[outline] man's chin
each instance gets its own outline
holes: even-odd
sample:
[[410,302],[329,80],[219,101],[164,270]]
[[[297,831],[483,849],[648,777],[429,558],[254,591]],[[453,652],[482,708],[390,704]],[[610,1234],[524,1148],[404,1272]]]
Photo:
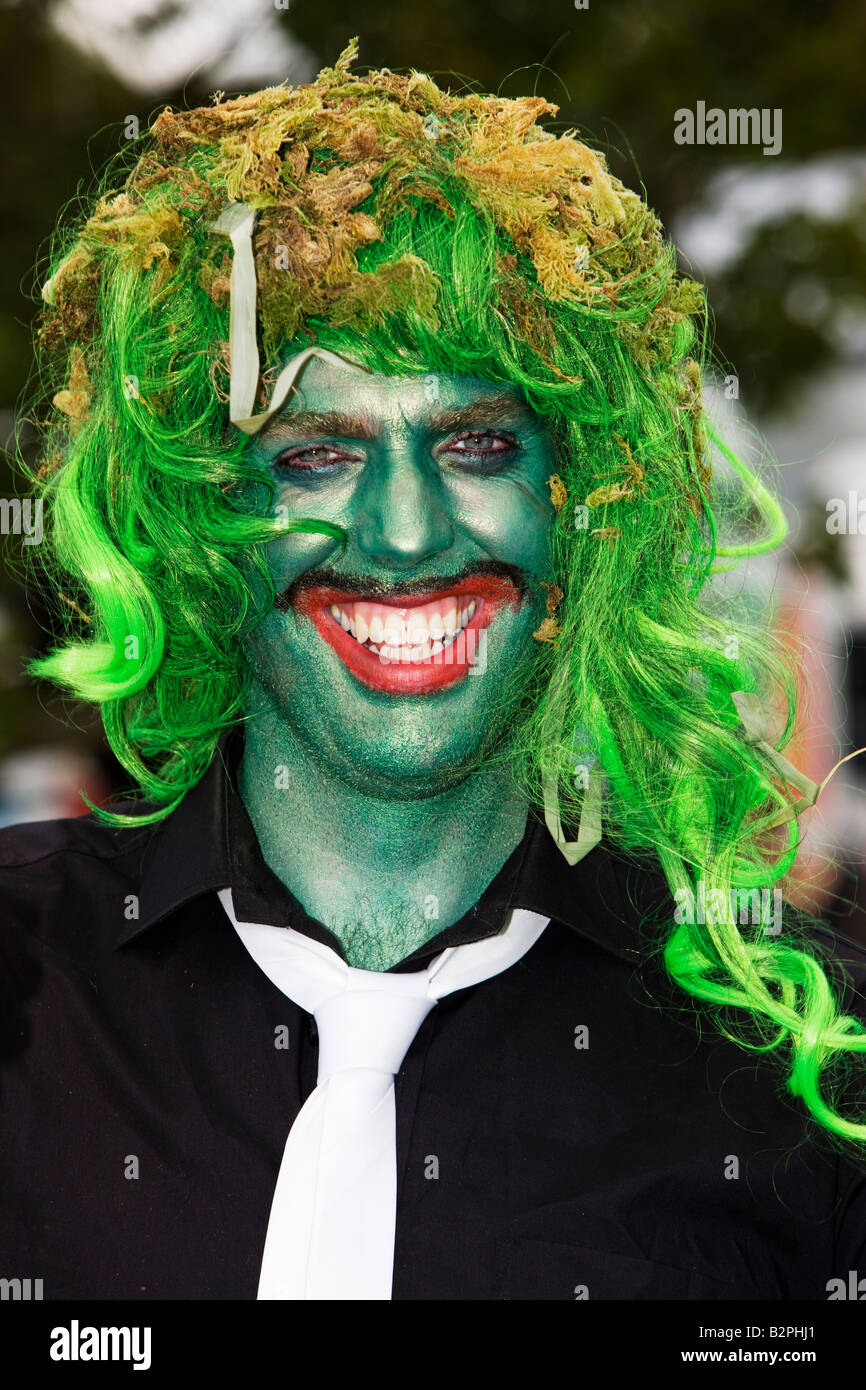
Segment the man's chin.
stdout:
[[310,729],[296,730],[325,773],[377,799],[398,801],[422,799],[443,792],[456,785],[479,766],[490,744],[490,731],[482,728],[472,735],[465,728],[459,743],[438,743],[422,736],[417,728],[400,732],[394,729],[380,739],[347,741],[344,736],[346,730],[319,725],[316,731],[316,742],[310,741]]

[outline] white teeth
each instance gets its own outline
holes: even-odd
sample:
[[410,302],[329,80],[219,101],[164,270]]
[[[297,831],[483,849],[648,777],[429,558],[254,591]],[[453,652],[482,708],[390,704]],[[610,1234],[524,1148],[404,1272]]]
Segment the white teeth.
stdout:
[[384,640],[388,646],[397,647],[404,645],[406,638],[405,626],[400,618],[396,615],[389,615],[384,624]]
[[478,607],[477,600],[472,600],[462,609],[457,600],[445,600],[445,607],[431,611],[427,617],[421,612],[412,612],[405,622],[397,612],[388,613],[384,620],[377,612],[368,621],[355,610],[351,618],[336,604],[330,606],[330,612],[346,632],[375,655],[390,662],[419,662],[437,656],[454,642],[459,633],[472,619]]

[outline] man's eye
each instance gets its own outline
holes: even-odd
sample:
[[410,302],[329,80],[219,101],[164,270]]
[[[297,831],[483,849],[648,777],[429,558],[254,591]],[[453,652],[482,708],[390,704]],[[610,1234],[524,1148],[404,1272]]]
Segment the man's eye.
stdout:
[[273,459],[273,467],[277,473],[332,471],[342,464],[353,460],[356,456],[336,445],[322,444],[320,445],[298,446],[283,451]]
[[476,464],[493,468],[501,466],[516,452],[518,447],[514,436],[507,433],[479,432],[464,432],[448,442],[439,452],[469,460]]

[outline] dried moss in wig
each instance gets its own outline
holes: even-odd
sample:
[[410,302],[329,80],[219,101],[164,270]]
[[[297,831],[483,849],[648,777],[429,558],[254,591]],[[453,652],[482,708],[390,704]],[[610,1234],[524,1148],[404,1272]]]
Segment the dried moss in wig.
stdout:
[[[783,883],[798,849],[794,795],[739,725],[732,690],[781,698],[782,747],[793,731],[795,678],[766,629],[751,626],[706,583],[714,565],[770,548],[785,534],[781,510],[765,486],[728,452],[742,485],[733,513],[723,515],[712,490],[700,377],[708,355],[703,290],[683,275],[654,215],[571,130],[556,135],[541,123],[556,112],[545,100],[448,93],[422,73],[354,72],[355,43],[313,81],[158,116],[121,183],[105,182],[85,219],[58,234],[39,337],[46,445],[36,471],[48,529],[42,548],[66,638],[32,669],[101,706],[109,744],[150,804],[143,821],[167,815],[209,765],[222,732],[242,719],[247,676],[241,643],[274,602],[265,546],[278,533],[267,486],[242,435],[227,422],[230,244],[211,227],[229,200],[258,209],[254,243],[263,370],[260,403],[285,357],[316,341],[381,373],[455,372],[510,384],[549,425],[559,458],[549,484],[554,507],[553,566],[529,680],[501,693],[514,728],[513,764],[536,805],[552,780],[567,824],[580,814],[583,787],[575,771],[598,763],[605,777],[604,824],[609,843],[662,869],[671,890],[732,892]],[[778,1053],[788,1084],[826,1132],[863,1145],[866,1123],[841,1100],[846,1071],[866,1048],[864,1030],[841,1006],[813,941],[789,923],[777,940],[753,922],[674,923],[672,915],[654,936],[672,977],[744,1045]],[[787,813],[787,844],[770,851],[764,825],[776,811]],[[312,518],[297,528],[341,534]]]

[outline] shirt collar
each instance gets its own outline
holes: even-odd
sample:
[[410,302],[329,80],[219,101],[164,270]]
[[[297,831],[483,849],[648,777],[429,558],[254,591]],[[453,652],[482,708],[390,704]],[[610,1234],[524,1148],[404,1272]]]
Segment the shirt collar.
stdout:
[[[335,935],[309,915],[265,862],[235,781],[243,744],[241,730],[223,738],[207,771],[170,816],[152,828],[144,851],[138,920],[123,923],[116,945],[126,945],[185,905],[223,888],[231,888],[238,919],[295,928],[343,953]],[[648,911],[669,909],[669,894],[659,872],[625,860],[604,840],[574,867],[568,865],[538,816],[531,811],[523,839],[473,907],[460,921],[439,933],[392,969],[419,969],[443,948],[490,936],[501,930],[511,908],[523,908],[547,916],[622,959],[636,963],[641,955],[640,922]]]

